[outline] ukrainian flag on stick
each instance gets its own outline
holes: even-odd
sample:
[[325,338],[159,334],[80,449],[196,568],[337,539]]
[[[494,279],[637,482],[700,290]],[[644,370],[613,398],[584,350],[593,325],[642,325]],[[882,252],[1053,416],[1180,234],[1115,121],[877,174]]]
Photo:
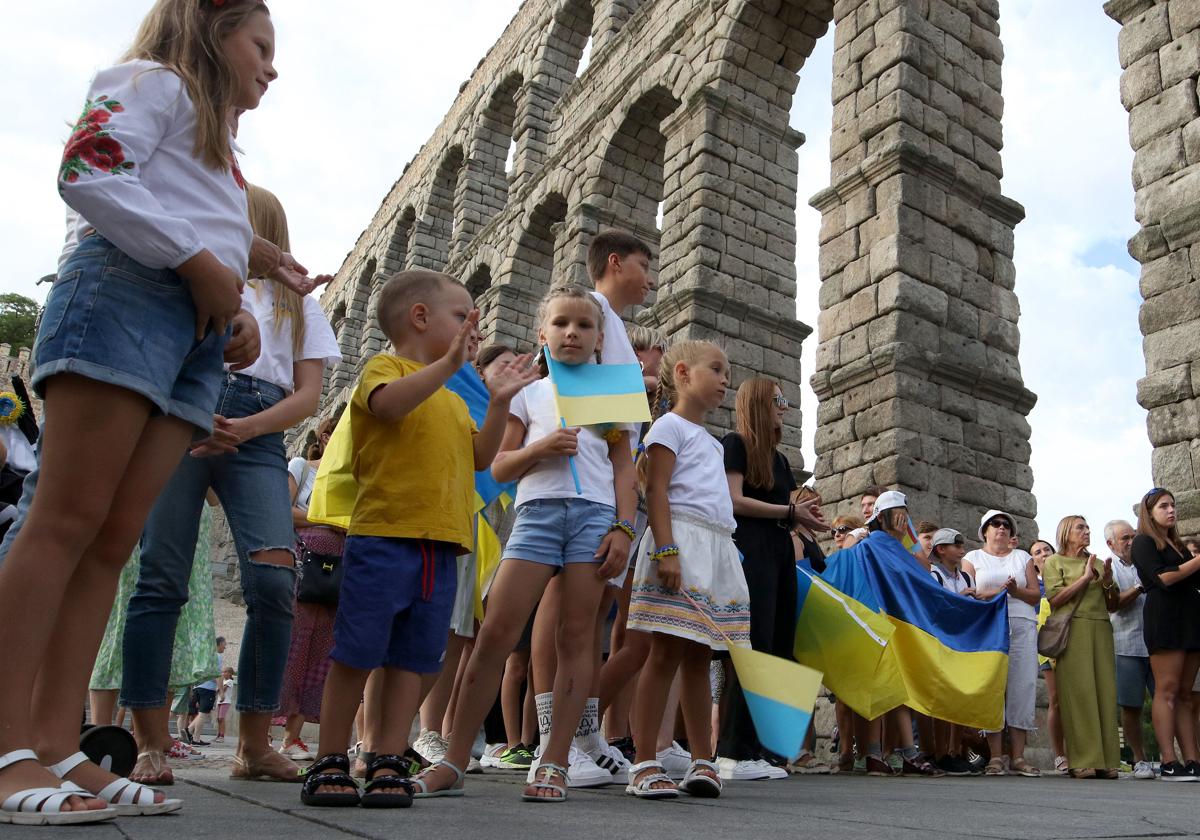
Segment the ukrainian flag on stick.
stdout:
[[760,742],[772,752],[790,759],[799,755],[812,717],[812,712],[822,681],[822,674],[814,669],[748,648],[729,645],[729,652]]

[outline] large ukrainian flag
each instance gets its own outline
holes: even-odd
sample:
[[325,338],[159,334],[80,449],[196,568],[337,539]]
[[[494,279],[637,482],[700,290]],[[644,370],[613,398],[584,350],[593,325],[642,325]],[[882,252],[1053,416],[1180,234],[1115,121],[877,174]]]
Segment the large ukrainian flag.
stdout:
[[870,718],[901,704],[933,717],[979,729],[996,730],[1003,727],[1008,653],[1007,603],[1004,594],[983,602],[944,590],[914,559],[899,540],[877,531],[855,547],[832,554],[819,580],[798,569],[800,594],[795,652],[797,660],[825,672],[825,683],[861,715]]

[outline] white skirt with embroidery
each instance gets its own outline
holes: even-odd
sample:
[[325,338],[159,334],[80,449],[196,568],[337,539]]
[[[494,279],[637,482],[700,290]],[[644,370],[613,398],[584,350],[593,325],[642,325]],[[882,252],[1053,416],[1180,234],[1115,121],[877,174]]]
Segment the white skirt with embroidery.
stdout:
[[648,527],[637,551],[631,601],[627,626],[634,630],[669,634],[707,645],[716,650],[724,650],[731,646],[749,647],[750,615],[749,597],[739,555],[730,531],[696,516],[675,511],[671,521],[674,540],[679,547],[683,587],[690,599],[679,590],[668,590],[661,585],[657,569],[658,563],[649,557],[657,548],[652,532]]

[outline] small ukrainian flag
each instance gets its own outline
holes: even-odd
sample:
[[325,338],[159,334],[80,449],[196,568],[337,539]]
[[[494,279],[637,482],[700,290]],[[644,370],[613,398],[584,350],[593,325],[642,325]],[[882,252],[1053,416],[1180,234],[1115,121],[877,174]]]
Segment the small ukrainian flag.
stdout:
[[590,426],[615,423],[639,423],[651,420],[641,367],[636,364],[591,364],[567,365],[554,361],[548,352],[543,351],[553,389],[556,408],[565,426]]
[[822,681],[821,672],[797,663],[744,647],[729,645],[729,652],[760,743],[775,754],[792,759],[799,755],[812,718],[812,712]]

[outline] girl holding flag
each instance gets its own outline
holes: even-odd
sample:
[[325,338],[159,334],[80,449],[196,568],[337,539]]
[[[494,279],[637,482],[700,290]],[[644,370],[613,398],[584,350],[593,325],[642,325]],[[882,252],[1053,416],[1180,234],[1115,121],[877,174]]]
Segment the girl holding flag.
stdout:
[[[649,656],[638,682],[635,704],[635,740],[637,763],[630,767],[627,793],[646,799],[675,798],[679,791],[657,758],[657,740],[667,696],[677,669],[682,671],[680,702],[693,755],[705,754],[711,742],[711,705],[709,672],[712,650],[750,643],[750,598],[732,534],[736,526],[721,444],[703,426],[706,415],[723,404],[731,371],[724,351],[710,342],[689,341],[671,346],[662,360],[655,414],[661,412],[665,396],[670,411],[657,417],[645,438],[646,494],[650,529],[638,549],[628,628],[653,633]],[[696,757],[688,769],[680,786],[694,796],[719,797],[723,786],[715,761]]]
[[[589,429],[562,428],[553,383],[545,378],[526,387],[512,401],[507,430],[491,472],[498,482],[517,480],[517,518],[488,597],[489,607],[464,673],[449,744],[444,760],[426,769],[416,780],[417,798],[460,794],[458,779],[470,756],[471,746],[499,688],[503,667],[532,611],[552,577],[561,572],[564,589],[557,630],[557,668],[552,697],[539,696],[539,716],[554,711],[552,727],[523,799],[536,802],[560,802],[566,799],[568,757],[592,679],[595,616],[608,578],[620,571],[628,559],[637,504],[628,432],[621,431],[610,442]],[[603,311],[588,291],[578,285],[552,289],[539,308],[539,340],[554,361],[567,366],[587,365],[599,351],[603,335]]]

